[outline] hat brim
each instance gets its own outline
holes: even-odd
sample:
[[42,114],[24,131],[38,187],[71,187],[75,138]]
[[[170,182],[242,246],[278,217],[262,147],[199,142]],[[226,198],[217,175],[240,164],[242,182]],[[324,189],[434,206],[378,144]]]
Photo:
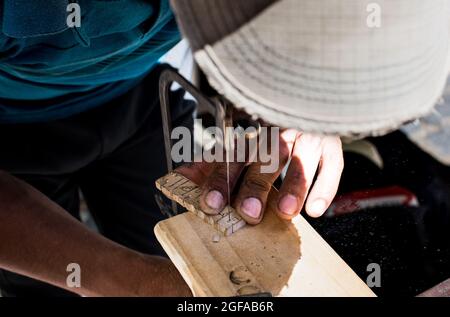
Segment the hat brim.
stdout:
[[[310,0],[282,0],[273,4],[250,21],[214,43],[207,44],[195,52],[195,58],[213,86],[236,106],[251,114],[280,127],[296,128],[304,131],[351,136],[379,135],[399,127],[404,123],[425,115],[430,112],[442,94],[448,73],[449,47],[449,20],[447,1],[426,2],[421,0],[379,1],[384,9],[382,27],[370,28],[367,24],[366,1],[348,1],[344,7],[340,1]],[[230,28],[233,20],[242,21],[242,13],[234,5],[227,12],[227,21],[213,19],[208,27],[213,34],[216,29]],[[208,12],[215,11],[214,4],[210,2]]]

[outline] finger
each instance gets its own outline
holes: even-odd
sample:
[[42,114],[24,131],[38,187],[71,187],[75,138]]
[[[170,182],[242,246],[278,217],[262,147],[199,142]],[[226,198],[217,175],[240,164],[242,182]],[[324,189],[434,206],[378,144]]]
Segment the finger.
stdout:
[[320,168],[317,178],[309,194],[306,205],[306,211],[310,217],[320,217],[329,207],[337,192],[344,165],[342,146],[340,139],[336,137],[328,137],[324,142]]
[[236,198],[234,204],[236,210],[243,218],[246,222],[253,225],[260,223],[263,217],[268,195],[274,182],[278,176],[274,174],[260,174],[260,164],[254,164],[249,167],[242,184],[237,197]]
[[289,220],[295,217],[301,210],[303,206],[309,190],[313,181],[321,156],[322,141],[323,137],[311,134],[300,134],[297,138],[292,154],[291,161],[280,191],[277,207],[278,214],[281,218]]
[[254,225],[260,223],[263,218],[265,208],[266,208],[268,196],[275,181],[279,176],[283,168],[288,161],[294,144],[297,133],[295,130],[287,130],[280,133],[278,155],[278,164],[276,167],[275,172],[269,173],[261,173],[263,164],[259,162],[250,165],[245,175],[238,194],[235,201],[234,205],[237,211],[247,223]]
[[[227,163],[215,163],[212,171],[202,186],[202,193],[200,197],[200,206],[205,213],[210,214],[217,214],[224,209],[228,201],[228,188]],[[240,175],[245,167],[245,163],[229,162],[229,187],[231,193],[235,186]]]

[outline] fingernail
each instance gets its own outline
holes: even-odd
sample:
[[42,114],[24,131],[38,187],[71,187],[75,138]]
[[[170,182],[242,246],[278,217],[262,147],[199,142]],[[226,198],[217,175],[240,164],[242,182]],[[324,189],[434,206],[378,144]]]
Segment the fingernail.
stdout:
[[312,203],[310,207],[309,212],[313,214],[313,215],[320,216],[325,212],[327,205],[325,200],[321,199],[317,199]]
[[218,191],[217,190],[213,190],[208,193],[206,197],[206,204],[211,208],[216,210],[221,208],[223,203],[223,198],[222,194]]
[[294,196],[290,194],[287,194],[280,200],[278,206],[279,210],[285,214],[290,215],[291,215],[295,214],[298,210],[299,209],[298,204],[298,199]]
[[245,213],[248,216],[257,220],[260,216],[262,208],[262,205],[259,199],[253,198],[247,198],[242,202],[241,207],[241,211]]

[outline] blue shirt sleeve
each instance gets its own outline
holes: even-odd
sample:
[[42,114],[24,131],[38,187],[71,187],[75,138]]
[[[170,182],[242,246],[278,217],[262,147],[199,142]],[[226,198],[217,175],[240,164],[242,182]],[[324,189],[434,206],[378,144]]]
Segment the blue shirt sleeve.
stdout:
[[3,33],[1,29],[1,18],[0,21],[0,65],[4,63],[4,61],[8,56],[9,55],[7,47],[7,43],[8,39],[7,38]]
[[[121,95],[133,87],[153,69],[161,57],[180,40],[180,35],[168,0],[126,0],[104,1],[78,0],[83,18],[81,28],[69,28],[60,32],[62,18],[55,18],[56,14],[66,17],[67,13],[60,5],[68,0],[33,0],[33,4],[36,10],[22,10],[22,6],[30,0],[5,0],[0,2],[0,123],[39,122],[64,118],[101,105]],[[45,6],[34,4],[45,2]],[[51,23],[40,23],[54,19]]]

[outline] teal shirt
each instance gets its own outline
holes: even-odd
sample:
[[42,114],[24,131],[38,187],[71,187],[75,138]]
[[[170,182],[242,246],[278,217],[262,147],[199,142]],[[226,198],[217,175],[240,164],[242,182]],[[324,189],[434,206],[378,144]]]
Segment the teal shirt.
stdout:
[[82,13],[81,28],[68,28],[66,21],[68,0],[4,0],[3,7],[0,6],[0,123],[17,123],[49,121],[67,117],[103,104],[130,90],[153,68],[160,58],[181,39],[167,0],[78,0]]

